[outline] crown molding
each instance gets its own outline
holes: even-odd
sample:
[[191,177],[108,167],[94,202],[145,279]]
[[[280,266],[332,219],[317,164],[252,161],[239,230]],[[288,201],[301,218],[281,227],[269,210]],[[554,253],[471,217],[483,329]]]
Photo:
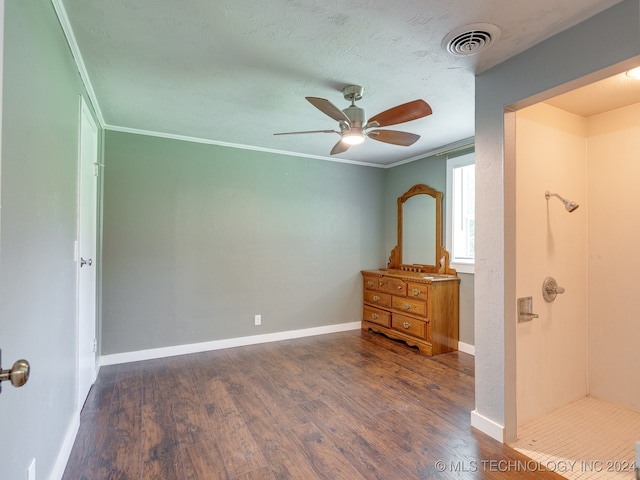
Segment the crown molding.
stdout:
[[391,164],[384,165],[368,162],[356,161],[324,156],[307,154],[219,141],[214,140],[147,130],[107,124],[104,119],[95,91],[92,84],[62,0],[50,0],[53,6],[77,67],[91,104],[95,112],[100,127],[106,130],[150,136],[240,149],[304,158],[377,168],[388,169],[440,154],[474,142],[474,137],[470,137],[427,152],[418,156],[413,157]]
[[446,153],[475,143],[475,137],[468,137],[437,148],[429,151],[418,156],[414,157],[391,164],[387,165],[386,168],[391,168],[413,162],[422,159],[433,156],[441,155]]
[[117,132],[129,133],[156,137],[189,142],[221,146],[225,147],[248,150],[281,155],[292,156],[300,158],[307,158],[354,165],[378,168],[387,168],[387,166],[370,163],[355,161],[316,155],[306,154],[241,144],[232,143],[202,138],[147,130],[113,125],[103,125],[104,129]]
[[99,125],[104,128],[105,121],[94,90],[81,53],[74,34],[65,8],[61,0],[50,0],[53,6],[66,39],[77,67],[88,96],[96,115]]

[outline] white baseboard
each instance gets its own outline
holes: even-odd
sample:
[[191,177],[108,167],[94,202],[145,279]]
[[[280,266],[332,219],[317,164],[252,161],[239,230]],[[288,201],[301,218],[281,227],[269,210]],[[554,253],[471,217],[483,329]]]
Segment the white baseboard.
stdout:
[[477,412],[477,410],[473,410],[471,413],[471,426],[483,432],[501,443],[505,443],[505,427]]
[[111,365],[151,359],[168,357],[214,350],[272,342],[352,330],[357,330],[361,328],[361,322],[359,321],[305,329],[242,337],[166,347],[104,355],[100,359],[100,366]]
[[53,470],[49,478],[52,480],[60,480],[63,476],[79,429],[80,423],[80,412],[73,413],[73,415],[58,454]]
[[464,353],[466,353],[475,356],[475,346],[462,342],[458,342],[458,350]]

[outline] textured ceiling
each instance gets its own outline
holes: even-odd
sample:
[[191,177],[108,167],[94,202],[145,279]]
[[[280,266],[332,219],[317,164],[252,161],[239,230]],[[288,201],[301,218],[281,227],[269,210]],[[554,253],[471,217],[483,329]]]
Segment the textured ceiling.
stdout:
[[630,105],[640,102],[640,80],[627,76],[624,72],[571,91],[547,100],[546,103],[577,115],[587,117]]
[[[413,158],[474,135],[474,75],[619,2],[615,0],[537,0],[531,3],[508,0],[214,0],[54,0],[70,25],[106,128],[130,129],[197,138],[222,143],[326,158],[339,137],[334,134],[274,136],[274,132],[335,129],[338,124],[304,100],[305,95],[326,98],[341,109],[348,106],[340,91],[346,84],[364,85],[366,94],[358,104],[371,116],[396,105],[422,97],[434,109],[431,116],[392,127],[421,135],[421,139],[409,148],[389,145],[369,139],[333,159],[387,165]],[[478,21],[498,25],[502,36],[488,49],[473,57],[454,57],[442,50],[441,41],[452,30]]]

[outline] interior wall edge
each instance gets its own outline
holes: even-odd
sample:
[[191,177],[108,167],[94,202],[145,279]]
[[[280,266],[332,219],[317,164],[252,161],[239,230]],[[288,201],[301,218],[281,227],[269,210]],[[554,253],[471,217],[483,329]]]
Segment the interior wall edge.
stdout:
[[626,0],[502,63],[476,76],[476,188],[484,193],[476,202],[476,221],[479,226],[476,237],[476,297],[475,328],[477,353],[476,358],[476,411],[503,424],[510,435],[515,435],[516,423],[510,414],[515,400],[515,378],[505,374],[505,369],[516,362],[507,345],[515,341],[515,328],[509,328],[510,319],[505,318],[505,284],[515,279],[506,276],[504,240],[510,232],[505,231],[505,182],[512,182],[513,178],[506,177],[504,169],[504,121],[505,107],[569,82],[620,63],[640,55],[640,0]]

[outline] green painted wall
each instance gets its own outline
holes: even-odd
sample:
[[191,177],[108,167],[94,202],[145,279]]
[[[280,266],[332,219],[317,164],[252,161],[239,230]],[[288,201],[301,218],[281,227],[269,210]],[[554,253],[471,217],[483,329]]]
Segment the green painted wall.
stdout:
[[[105,133],[103,315],[102,354],[109,354],[361,321],[361,269],[384,267],[384,170],[380,169],[111,131]],[[254,326],[254,314],[262,314],[262,326]]]
[[35,458],[38,479],[53,478],[61,474],[66,458],[59,458],[64,441],[74,434],[72,427],[77,420],[76,389],[76,263],[74,259],[74,243],[76,236],[79,96],[85,92],[51,3],[47,0],[5,1],[3,83],[0,265],[0,345],[4,367],[8,368],[18,358],[30,360],[32,370],[29,382],[18,390],[4,382],[0,403],[3,414],[0,438],[0,479],[24,479],[31,459]]
[[[103,305],[102,354],[112,354],[359,321],[361,314],[360,269],[385,267],[391,249],[396,245],[396,199],[414,184],[423,182],[443,192],[446,186],[446,158],[434,156],[386,170],[112,131],[106,131]],[[473,275],[461,274],[460,341],[473,345]],[[254,326],[254,314],[262,314],[263,326]]]

